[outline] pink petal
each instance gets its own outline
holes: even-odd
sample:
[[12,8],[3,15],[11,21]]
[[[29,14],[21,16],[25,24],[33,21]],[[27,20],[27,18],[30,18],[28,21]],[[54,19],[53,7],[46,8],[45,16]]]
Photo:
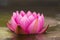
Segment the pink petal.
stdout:
[[7,23],[8,28],[12,31],[16,30],[11,26],[11,24],[10,23]]
[[33,12],[33,15],[36,19],[37,17],[37,16],[36,12]]
[[44,15],[42,14],[41,13],[42,23],[44,26]]
[[22,17],[21,15],[17,13],[16,15],[17,15],[16,19],[15,20],[17,24],[19,24]]
[[11,16],[15,19],[16,18],[16,14],[17,13],[13,12],[13,16]]
[[40,13],[38,13],[37,15],[39,18],[40,14]]
[[28,17],[32,14],[31,11],[28,11],[27,13],[27,17]]
[[20,15],[23,16],[25,15],[25,12],[24,11],[20,11]]
[[29,33],[37,33],[38,31],[38,19],[35,19],[30,25],[28,28]]
[[20,20],[20,25],[22,28],[22,29],[26,30],[26,29],[30,23],[30,22],[26,15]]
[[17,14],[19,14],[19,11],[16,11]]
[[[9,21],[8,26],[12,31],[15,31],[16,27],[17,27],[17,25],[15,21],[12,17],[11,20]],[[14,28],[12,29],[12,28]],[[13,29],[14,29],[14,30]]]
[[47,26],[40,31],[40,34],[45,33],[49,26],[48,24]]
[[32,15],[31,14],[28,18],[31,23],[32,23],[32,21],[36,18]]
[[38,24],[39,30],[40,32],[43,28],[44,24],[44,18],[43,13],[38,19]]

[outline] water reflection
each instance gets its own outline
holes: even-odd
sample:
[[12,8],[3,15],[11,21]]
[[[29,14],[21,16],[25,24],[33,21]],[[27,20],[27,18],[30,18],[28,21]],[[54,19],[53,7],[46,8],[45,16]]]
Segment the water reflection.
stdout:
[[35,39],[35,35],[13,35],[15,36],[11,39],[14,40],[31,40]]
[[37,35],[34,34],[32,35],[13,35],[13,37],[12,38],[8,38],[5,40],[45,40],[46,36],[43,34],[35,34]]

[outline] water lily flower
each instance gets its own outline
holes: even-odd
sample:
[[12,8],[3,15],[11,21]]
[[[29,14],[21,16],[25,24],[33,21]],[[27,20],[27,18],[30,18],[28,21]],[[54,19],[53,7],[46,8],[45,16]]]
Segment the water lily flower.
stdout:
[[40,33],[41,34],[45,32],[46,32],[46,31],[48,27],[49,26],[44,27],[44,15],[39,13],[29,11],[26,13],[23,11],[18,12],[20,11],[15,11],[17,12],[13,12],[13,14],[10,20],[11,21],[8,21],[7,25],[10,30],[17,34],[36,34]]

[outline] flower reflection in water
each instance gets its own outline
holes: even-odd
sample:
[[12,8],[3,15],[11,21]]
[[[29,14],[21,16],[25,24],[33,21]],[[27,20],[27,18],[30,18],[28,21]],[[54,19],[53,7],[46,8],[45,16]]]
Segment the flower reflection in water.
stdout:
[[42,34],[42,35],[37,34],[39,35],[19,35],[21,36],[15,35],[13,36],[12,40],[45,40],[46,36],[47,35]]

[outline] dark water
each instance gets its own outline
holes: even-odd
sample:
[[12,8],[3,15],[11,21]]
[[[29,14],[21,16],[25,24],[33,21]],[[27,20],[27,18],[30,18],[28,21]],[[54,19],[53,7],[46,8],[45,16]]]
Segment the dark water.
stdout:
[[[39,35],[25,35],[15,36],[11,38],[7,38],[4,40],[46,40],[50,39],[50,38],[43,34]],[[53,39],[52,37],[51,39]]]

